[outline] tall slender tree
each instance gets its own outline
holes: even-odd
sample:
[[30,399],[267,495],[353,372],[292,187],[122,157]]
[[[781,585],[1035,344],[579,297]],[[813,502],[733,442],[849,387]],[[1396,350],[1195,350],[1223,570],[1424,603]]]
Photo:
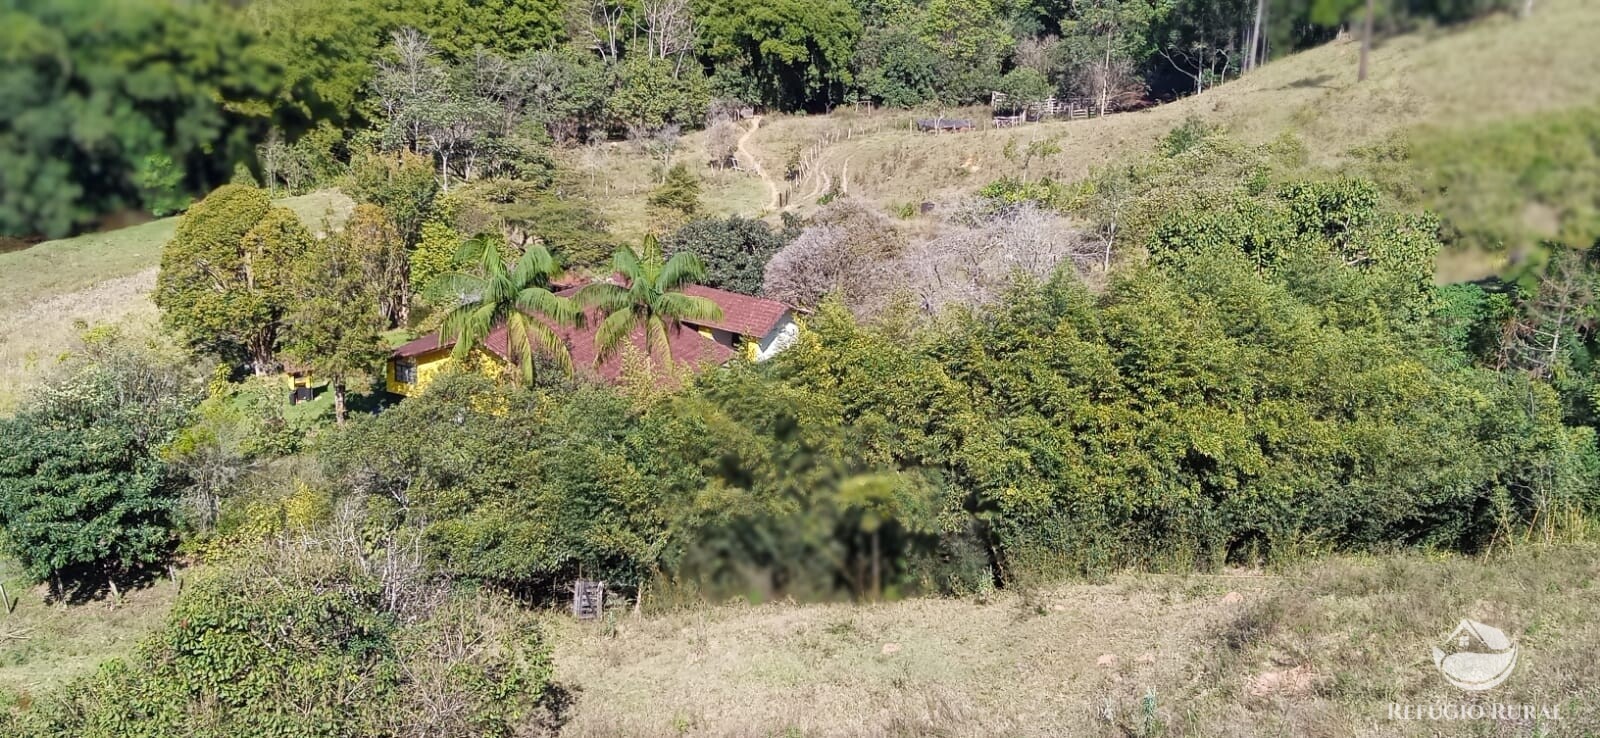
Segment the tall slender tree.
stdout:
[[532,382],[535,372],[534,360],[536,352],[546,354],[569,373],[572,369],[570,351],[553,326],[582,324],[582,316],[574,301],[555,295],[551,282],[561,274],[560,266],[543,246],[530,246],[510,267],[500,253],[498,239],[481,235],[466,242],[456,262],[476,264],[476,272],[453,272],[440,277],[435,288],[455,298],[456,306],[446,313],[440,334],[455,338],[454,359],[465,360],[499,324],[506,324],[508,357],[518,368],[521,381]]
[[721,309],[711,300],[684,294],[684,288],[705,279],[705,266],[693,253],[681,252],[665,259],[656,237],[647,235],[639,251],[626,246],[619,248],[613,258],[613,270],[625,283],[597,282],[586,286],[575,295],[577,302],[586,307],[596,308],[605,316],[596,331],[597,362],[603,361],[616,353],[636,328],[643,328],[646,354],[671,360],[668,330],[679,330],[684,320],[720,320],[723,316]]
[[310,369],[312,376],[327,379],[333,398],[336,423],[343,425],[347,414],[347,389],[352,383],[365,381],[387,354],[379,335],[387,324],[381,305],[380,287],[366,278],[359,250],[349,242],[353,235],[348,231],[317,241],[295,271],[292,291],[298,302],[286,317],[282,349],[284,355]]

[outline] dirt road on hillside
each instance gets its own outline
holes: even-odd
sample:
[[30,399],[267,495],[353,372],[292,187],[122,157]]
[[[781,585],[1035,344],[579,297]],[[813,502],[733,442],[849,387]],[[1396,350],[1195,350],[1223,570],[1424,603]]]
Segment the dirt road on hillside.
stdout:
[[766,172],[759,159],[748,149],[746,144],[750,138],[759,128],[762,117],[758,115],[751,118],[751,126],[739,139],[737,143],[737,150],[741,156],[750,162],[756,174],[762,179],[769,191],[769,200],[765,210],[776,211],[779,207],[779,189],[776,181]]

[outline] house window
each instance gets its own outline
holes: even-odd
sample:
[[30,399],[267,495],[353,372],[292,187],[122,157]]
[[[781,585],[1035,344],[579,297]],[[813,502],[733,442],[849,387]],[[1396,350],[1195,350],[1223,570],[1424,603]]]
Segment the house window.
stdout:
[[408,360],[400,360],[395,363],[394,375],[396,383],[413,384],[416,382],[417,368],[415,361],[407,359]]

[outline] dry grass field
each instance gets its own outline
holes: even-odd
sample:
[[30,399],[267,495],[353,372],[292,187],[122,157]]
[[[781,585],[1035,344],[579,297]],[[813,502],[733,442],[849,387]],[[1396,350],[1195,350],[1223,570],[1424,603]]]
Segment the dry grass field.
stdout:
[[27,587],[20,567],[14,562],[0,557],[0,581],[15,604],[10,613],[0,602],[0,709],[18,699],[37,696],[73,678],[93,671],[105,660],[126,655],[142,636],[158,627],[177,596],[178,586],[167,580],[158,580],[151,585],[124,593],[123,597],[73,605],[46,604],[46,587]]
[[966,193],[1002,176],[1020,174],[1020,165],[1002,155],[1008,142],[1015,140],[1019,149],[1034,140],[1053,138],[1062,146],[1062,153],[1031,165],[1028,175],[1075,179],[1116,158],[1150,149],[1155,140],[1191,115],[1220,126],[1249,143],[1263,143],[1291,131],[1307,145],[1314,163],[1337,166],[1354,150],[1403,131],[1466,128],[1509,119],[1591,105],[1600,100],[1600,57],[1592,47],[1600,33],[1600,17],[1591,0],[1548,0],[1526,21],[1496,16],[1467,28],[1416,33],[1385,40],[1373,51],[1371,80],[1356,83],[1357,41],[1341,40],[1273,62],[1248,76],[1167,105],[1098,119],[1034,124],[1012,129],[986,128],[985,109],[920,112],[919,116],[972,117],[981,129],[970,133],[932,136],[907,130],[907,113],[867,116],[843,109],[829,118],[781,117],[768,120],[750,142],[769,171],[781,172],[789,151],[813,143],[831,128],[857,132],[846,140],[828,146],[817,167],[848,184],[849,192],[888,206]]
[[[1488,560],[1400,555],[1365,558],[1333,558],[1280,571],[1214,576],[1120,575],[1105,583],[1064,585],[971,599],[918,599],[879,605],[737,605],[587,624],[555,617],[557,679],[577,695],[564,736],[1361,736],[1590,736],[1600,734],[1600,626],[1593,609],[1600,600],[1600,552],[1592,548],[1529,548]],[[1489,692],[1467,693],[1448,685],[1432,664],[1431,651],[1464,617],[1491,623],[1511,634],[1521,651],[1511,679]],[[1441,723],[1389,719],[1389,705],[1446,702],[1556,705],[1561,719]]]

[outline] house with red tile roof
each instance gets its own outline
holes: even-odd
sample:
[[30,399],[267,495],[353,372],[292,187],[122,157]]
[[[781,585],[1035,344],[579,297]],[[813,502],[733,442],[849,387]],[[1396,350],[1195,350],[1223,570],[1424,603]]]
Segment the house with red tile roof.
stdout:
[[[679,328],[668,328],[668,342],[672,363],[697,372],[720,366],[741,355],[753,361],[764,361],[792,344],[799,332],[794,309],[779,302],[692,284],[683,293],[708,299],[720,306],[724,317],[715,321],[684,321]],[[393,394],[410,395],[421,390],[433,376],[451,366],[455,339],[435,332],[404,344],[393,351],[386,366],[386,388]],[[603,318],[597,311],[586,311],[583,327],[553,326],[567,346],[576,373],[609,382],[616,382],[622,374],[622,352],[615,352],[603,362],[597,362],[596,328]],[[503,323],[487,335],[478,349],[491,365],[509,362],[507,328]],[[645,343],[642,329],[636,328],[628,342],[643,355]],[[651,357],[655,366],[666,366],[666,358],[658,349]],[[556,294],[570,297],[579,286],[568,286]]]

